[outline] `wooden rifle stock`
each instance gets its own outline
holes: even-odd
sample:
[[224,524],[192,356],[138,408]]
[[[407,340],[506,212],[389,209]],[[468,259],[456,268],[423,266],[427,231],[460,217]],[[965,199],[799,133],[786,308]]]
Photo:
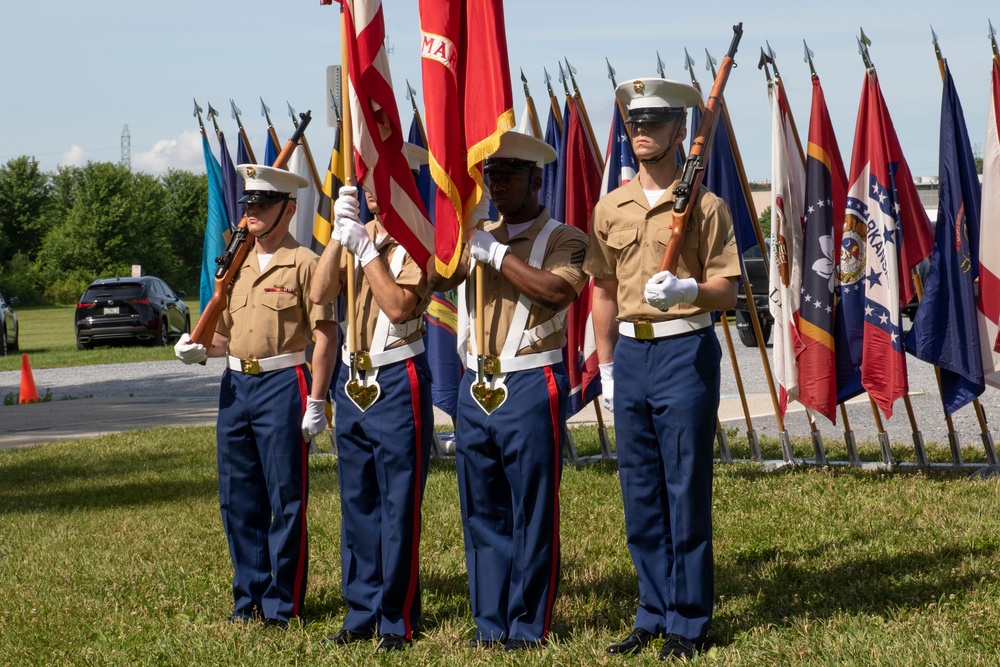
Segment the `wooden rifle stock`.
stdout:
[[715,130],[722,108],[722,95],[731,70],[735,65],[734,59],[742,34],[742,21],[733,27],[734,35],[729,50],[723,59],[709,95],[701,121],[684,164],[679,183],[673,191],[674,199],[672,233],[667,243],[658,271],[670,271],[676,275],[678,261],[685,242],[686,228],[695,204],[704,176],[704,172]]
[[[215,283],[212,297],[201,314],[191,336],[193,342],[201,344],[207,348],[211,346],[218,320],[227,305],[227,293],[230,286],[253,246],[253,238],[248,239],[247,218],[245,214],[233,233],[225,250],[216,260],[218,267],[215,274]],[[292,136],[286,143],[272,165],[276,168],[285,168],[295,148],[311,120],[311,111],[300,114],[301,122]]]

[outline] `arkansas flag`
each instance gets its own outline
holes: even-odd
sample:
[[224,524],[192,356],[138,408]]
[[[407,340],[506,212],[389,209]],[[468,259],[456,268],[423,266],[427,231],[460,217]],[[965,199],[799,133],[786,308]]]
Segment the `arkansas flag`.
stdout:
[[836,264],[838,259],[842,221],[841,217],[845,204],[847,179],[819,77],[812,75],[813,90],[806,163],[801,303],[794,322],[800,335],[795,351],[799,374],[799,402],[836,423],[837,388],[834,337],[834,289]]
[[992,84],[983,161],[981,228],[979,255],[979,289],[977,302],[980,343],[986,383],[1000,389],[1000,124],[1000,67],[994,58],[992,72]]
[[780,404],[783,415],[789,401],[798,398],[798,372],[795,355],[798,336],[794,315],[799,308],[802,273],[802,206],[804,198],[804,170],[789,123],[787,102],[780,87],[774,85],[769,89],[772,112],[772,188],[769,310],[774,319],[774,373],[780,385]]
[[479,164],[499,146],[500,136],[515,125],[502,0],[419,0],[424,106],[431,174],[437,186],[435,205],[435,254],[437,272],[449,278],[458,266],[464,228],[479,221],[470,221],[472,210],[480,198],[484,187]]
[[357,181],[364,189],[372,193],[378,202],[385,228],[406,250],[421,268],[425,267],[433,248],[434,232],[403,151],[404,138],[392,85],[387,55],[384,48],[385,38],[384,18],[380,0],[344,0],[346,40],[351,111]]
[[841,257],[842,303],[847,330],[862,337],[860,365],[862,384],[887,417],[891,417],[893,402],[908,392],[906,364],[901,334],[901,305],[913,297],[911,273],[913,267],[930,253],[933,235],[926,213],[921,204],[886,107],[875,72],[872,68],[866,75],[858,116],[846,204]]

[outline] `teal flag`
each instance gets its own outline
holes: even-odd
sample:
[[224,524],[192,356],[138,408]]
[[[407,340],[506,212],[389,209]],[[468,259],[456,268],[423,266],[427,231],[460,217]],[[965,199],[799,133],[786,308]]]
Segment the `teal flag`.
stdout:
[[221,167],[210,149],[207,138],[203,133],[203,150],[208,180],[208,209],[203,247],[201,278],[200,283],[200,306],[203,311],[214,292],[215,271],[217,266],[215,259],[224,251],[227,242],[225,234],[229,231],[229,224],[223,192]]

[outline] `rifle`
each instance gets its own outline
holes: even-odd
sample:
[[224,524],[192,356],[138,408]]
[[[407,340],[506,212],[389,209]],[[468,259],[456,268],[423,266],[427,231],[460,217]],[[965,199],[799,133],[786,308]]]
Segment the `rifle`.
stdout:
[[694,207],[694,203],[704,178],[705,162],[707,161],[716,126],[722,110],[722,95],[731,70],[735,65],[734,59],[743,31],[741,22],[733,27],[734,36],[728,51],[721,64],[710,93],[701,121],[682,169],[680,181],[673,191],[674,198],[672,234],[667,243],[659,270],[676,273],[678,260],[684,244],[686,227]]
[[[247,217],[245,213],[238,226],[231,236],[225,250],[215,261],[218,265],[215,275],[215,283],[213,295],[203,311],[191,335],[192,340],[209,348],[212,342],[218,320],[226,306],[228,290],[254,244],[252,238],[248,239]],[[300,114],[301,122],[292,136],[286,143],[272,165],[276,168],[285,168],[294,150],[311,119],[311,111]]]

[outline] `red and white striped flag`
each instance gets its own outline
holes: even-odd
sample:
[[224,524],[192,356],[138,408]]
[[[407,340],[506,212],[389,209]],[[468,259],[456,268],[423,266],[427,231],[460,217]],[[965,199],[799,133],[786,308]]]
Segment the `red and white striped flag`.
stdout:
[[987,384],[1000,388],[1000,312],[1000,239],[1000,124],[1000,64],[994,59],[992,71],[992,82],[983,163],[982,198],[979,252],[979,289],[977,305],[980,337],[985,378]]
[[393,91],[387,55],[384,46],[386,34],[381,0],[344,0],[349,83],[357,182],[377,199],[386,230],[401,244],[422,269],[433,253],[434,231],[403,151],[404,136]]

